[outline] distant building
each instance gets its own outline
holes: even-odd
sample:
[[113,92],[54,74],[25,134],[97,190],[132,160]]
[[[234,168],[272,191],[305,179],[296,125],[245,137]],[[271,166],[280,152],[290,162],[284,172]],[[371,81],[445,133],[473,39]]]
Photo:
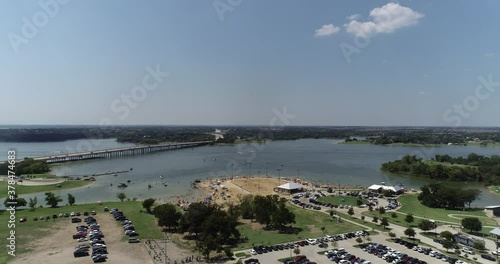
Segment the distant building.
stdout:
[[454,237],[455,242],[465,245],[469,246],[473,246],[475,242],[479,242],[484,244],[484,241],[468,236],[464,234],[455,234]]

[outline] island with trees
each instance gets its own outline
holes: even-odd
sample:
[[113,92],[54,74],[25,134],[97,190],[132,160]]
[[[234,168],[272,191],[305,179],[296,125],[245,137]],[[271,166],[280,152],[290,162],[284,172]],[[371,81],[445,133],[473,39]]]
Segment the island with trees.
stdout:
[[482,182],[489,184],[498,185],[500,182],[500,155],[494,155],[487,157],[473,153],[465,157],[458,157],[454,158],[447,155],[436,155],[432,161],[426,161],[414,155],[407,155],[398,160],[384,163],[380,166],[382,171],[392,173],[424,177],[437,180],[468,182]]

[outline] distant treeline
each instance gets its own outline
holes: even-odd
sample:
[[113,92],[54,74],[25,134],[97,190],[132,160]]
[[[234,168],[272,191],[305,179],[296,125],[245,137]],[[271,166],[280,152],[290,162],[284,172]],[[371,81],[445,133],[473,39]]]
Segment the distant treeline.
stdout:
[[418,176],[422,176],[439,180],[462,181],[475,181],[496,184],[500,184],[500,156],[496,155],[489,157],[482,156],[475,153],[471,153],[466,158],[462,157],[453,158],[448,155],[436,155],[433,162],[425,162],[421,159],[414,156],[405,155],[402,159],[381,164],[381,170],[392,173],[408,174]]
[[[409,143],[416,144],[465,144],[469,141],[477,139],[482,142],[500,142],[500,130],[496,128],[485,129],[463,128],[458,129],[439,127],[419,127],[415,128],[409,127],[330,127],[268,126],[259,127],[255,126],[242,127],[183,126],[118,126],[116,127],[97,127],[43,128],[17,128],[0,130],[0,142],[50,142],[89,138],[116,138],[121,142],[127,142],[145,144],[154,144],[162,142],[212,141],[216,143],[234,143],[238,141],[247,141],[314,139],[324,138],[329,139],[344,139],[348,141],[355,137],[361,137],[373,144]],[[224,137],[215,141],[215,129],[221,130]]]

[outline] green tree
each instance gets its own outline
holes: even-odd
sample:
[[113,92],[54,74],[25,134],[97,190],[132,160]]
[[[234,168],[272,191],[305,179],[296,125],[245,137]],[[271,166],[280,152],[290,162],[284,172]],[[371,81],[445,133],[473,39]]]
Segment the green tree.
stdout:
[[46,204],[53,208],[56,208],[58,205],[58,203],[63,201],[63,199],[59,196],[55,196],[55,194],[51,192],[46,192],[45,195],[46,196],[45,198]]
[[407,228],[404,232],[405,235],[411,238],[414,238],[416,234],[416,231],[412,228]]
[[396,236],[397,235],[393,232],[389,232],[389,236],[392,238],[395,238]]
[[231,248],[228,247],[224,249],[225,254],[230,260],[234,255],[234,254],[231,249]]
[[275,227],[279,228],[281,230],[284,226],[288,224],[295,223],[295,214],[289,210],[286,206],[286,199],[282,198],[277,203],[277,205],[273,206],[274,210],[275,211],[271,213],[271,224]]
[[[183,214],[179,222],[179,226],[182,232],[189,232],[190,234],[194,234],[198,235],[202,230],[202,225],[207,218],[211,215],[216,208],[215,206],[209,206],[199,202],[190,204],[189,208],[186,213]],[[207,243],[211,241],[211,237],[207,241]]]
[[351,208],[349,208],[348,213],[351,217],[354,215],[354,210],[351,206]]
[[464,229],[468,229],[471,232],[475,231],[478,232],[482,230],[482,224],[480,220],[478,218],[474,217],[466,217],[468,218],[464,218],[461,220],[461,224]]
[[327,228],[323,226],[320,228],[323,234],[325,233],[326,229]]
[[300,250],[299,248],[295,248],[293,251],[293,252],[295,255],[299,255],[301,251]]
[[182,216],[183,215],[179,212],[178,212],[174,204],[163,204],[156,206],[153,210],[153,214],[157,219],[159,227],[160,226],[164,227],[168,229],[177,228],[179,225],[179,221]]
[[[23,198],[18,197],[18,195],[16,194],[10,197],[5,199],[4,202],[4,206],[7,208],[11,206],[19,207],[26,206],[27,204],[26,200]],[[10,198],[15,198],[11,200]],[[8,204],[10,203],[15,203],[13,204]]]
[[380,215],[384,214],[386,211],[384,207],[379,207],[379,211],[378,209]]
[[443,231],[438,235],[441,235],[439,236],[445,240],[452,241],[453,241],[453,234],[449,231]]
[[427,219],[422,219],[419,223],[417,227],[423,231],[428,231],[435,228],[435,223]]
[[242,197],[241,200],[239,207],[240,212],[243,219],[254,219],[254,196],[249,194]]
[[450,240],[443,240],[442,246],[446,249],[447,253],[448,251],[448,250],[454,247],[454,245],[452,241]]
[[126,194],[122,192],[118,193],[117,194],[117,198],[122,202],[127,198]]
[[395,219],[398,217],[397,213],[396,212],[392,212],[391,215],[392,218]]
[[29,203],[30,211],[34,211],[37,204],[37,197],[33,197],[35,198],[29,198]]
[[414,218],[413,214],[409,213],[411,214],[407,214],[405,217],[405,223],[406,221],[408,225],[409,225],[414,222]]
[[369,205],[368,209],[371,213],[373,211],[373,207],[370,205]]
[[364,202],[360,199],[357,199],[356,203],[357,201],[357,206],[361,206],[363,203]]
[[479,250],[483,250],[485,249],[485,245],[484,242],[480,241],[475,241],[473,244],[473,248]]
[[387,228],[388,225],[389,227],[389,222],[387,217],[383,217],[381,220],[381,223],[380,224],[385,228],[383,229]]
[[361,244],[363,241],[364,240],[360,237],[358,237],[358,239],[357,237],[355,241],[359,244]]
[[72,194],[68,193],[68,204],[71,206],[75,204],[76,200],[74,196]]
[[142,203],[143,208],[145,208],[148,213],[151,213],[151,208],[154,204],[156,200],[157,199],[151,198],[147,198],[149,199],[145,199]]

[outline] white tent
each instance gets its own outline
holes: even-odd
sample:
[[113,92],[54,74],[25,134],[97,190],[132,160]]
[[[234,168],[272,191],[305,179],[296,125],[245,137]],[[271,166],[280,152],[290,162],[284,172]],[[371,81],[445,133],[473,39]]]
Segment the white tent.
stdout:
[[383,190],[387,190],[392,191],[396,193],[402,191],[403,189],[402,187],[395,185],[397,186],[393,186],[379,185],[374,184],[367,188],[370,190],[371,190],[375,191],[380,189],[381,187]]
[[298,191],[302,189],[302,186],[298,184],[293,182],[290,182],[279,186],[275,188],[274,189],[275,192],[281,192],[292,193]]
[[291,182],[278,186],[278,188],[288,190],[294,190],[302,188],[302,186],[298,184],[293,182]]
[[490,234],[497,236],[500,236],[500,228],[494,228],[491,232],[490,230]]

